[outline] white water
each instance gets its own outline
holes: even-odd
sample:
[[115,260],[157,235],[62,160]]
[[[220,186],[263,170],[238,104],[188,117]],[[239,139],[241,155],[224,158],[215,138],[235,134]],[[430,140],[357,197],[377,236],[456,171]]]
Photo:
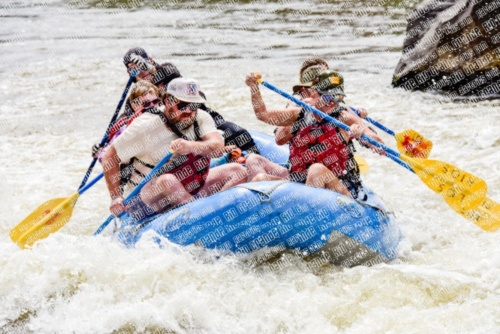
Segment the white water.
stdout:
[[[247,72],[259,69],[268,81],[289,91],[298,80],[299,63],[311,53],[321,55],[344,74],[349,103],[368,108],[371,116],[394,130],[415,129],[434,142],[432,157],[454,164],[486,180],[490,197],[500,202],[500,116],[495,101],[467,104],[450,103],[432,95],[394,90],[389,85],[404,37],[404,10],[390,7],[369,7],[367,2],[342,10],[342,3],[312,6],[302,3],[192,5],[188,3],[169,6],[168,10],[154,11],[145,5],[136,10],[94,9],[67,9],[59,2],[30,6],[2,4],[0,68],[0,151],[3,167],[0,182],[0,331],[10,333],[87,333],[134,332],[283,333],[316,332],[381,333],[464,332],[491,333],[500,331],[500,233],[486,233],[451,210],[440,197],[425,187],[418,178],[386,158],[363,151],[372,171],[364,179],[394,210],[403,233],[399,260],[387,265],[314,274],[291,267],[279,273],[263,275],[248,268],[232,257],[215,260],[211,255],[169,244],[161,250],[146,238],[134,249],[125,249],[107,236],[95,238],[90,235],[108,215],[109,196],[102,180],[80,198],[68,225],[30,250],[21,250],[9,240],[8,232],[46,199],[69,196],[76,190],[90,162],[90,146],[100,140],[127,80],[121,57],[128,48],[141,45],[158,61],[174,61],[183,75],[199,79],[213,107],[229,119],[249,128],[271,133],[272,128],[257,121],[251,109],[248,89],[242,80]],[[270,91],[263,91],[267,105],[281,106],[287,102]],[[307,16],[293,16],[293,10],[309,11]],[[394,148],[394,140],[385,134],[383,139]],[[385,32],[375,37],[369,35],[381,29]],[[262,12],[281,7],[281,12]],[[364,10],[370,15],[354,16]],[[334,9],[334,14],[321,14]]]

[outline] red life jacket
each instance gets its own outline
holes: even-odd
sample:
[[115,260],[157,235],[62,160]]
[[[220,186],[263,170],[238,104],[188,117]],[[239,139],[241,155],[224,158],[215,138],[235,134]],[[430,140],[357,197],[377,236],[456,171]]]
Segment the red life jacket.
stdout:
[[[308,168],[315,163],[320,163],[327,167],[335,176],[344,181],[356,180],[356,182],[348,182],[355,186],[359,180],[359,167],[354,159],[352,143],[347,143],[342,136],[339,128],[325,120],[311,124],[306,124],[304,120],[304,110],[302,110],[292,130],[295,134],[291,140],[289,145],[290,155],[290,170],[292,179],[301,182],[305,182]],[[340,110],[330,116],[338,118]]]
[[166,164],[164,173],[174,174],[188,192],[192,195],[197,194],[206,181],[210,166],[210,160],[204,156],[191,154],[181,156]]
[[[190,153],[190,154],[179,156],[167,162],[157,173],[159,175],[167,173],[174,174],[184,187],[191,195],[197,194],[203,185],[204,185],[208,175],[210,166],[210,161],[207,157]],[[148,108],[143,111],[148,112],[158,115],[169,129],[182,139],[190,140],[178,130],[176,126],[169,122],[161,110],[154,108]],[[194,139],[197,141],[202,140],[198,133],[200,132],[198,124],[196,120],[193,125],[196,138]],[[154,167],[138,159],[134,160],[149,168],[154,168]],[[134,168],[134,171],[143,177],[145,176]]]

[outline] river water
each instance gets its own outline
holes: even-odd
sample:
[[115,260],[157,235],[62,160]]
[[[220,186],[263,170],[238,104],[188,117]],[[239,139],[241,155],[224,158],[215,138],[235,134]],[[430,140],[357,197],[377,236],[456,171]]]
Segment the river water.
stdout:
[[[51,198],[68,196],[76,190],[91,160],[90,147],[101,138],[128,78],[121,58],[128,48],[142,45],[156,61],[173,61],[184,76],[198,79],[209,99],[208,105],[232,120],[251,129],[271,133],[272,127],[261,124],[253,114],[244,77],[250,71],[260,70],[266,80],[288,91],[298,80],[299,65],[307,56],[319,55],[344,74],[349,104],[367,107],[371,116],[394,130],[415,129],[434,142],[433,157],[453,164],[484,179],[489,187],[488,196],[500,202],[500,116],[497,102],[454,103],[429,94],[407,92],[390,88],[392,72],[398,62],[404,37],[408,7],[401,7],[394,1],[383,7],[370,2],[228,1],[164,2],[124,1],[1,1],[0,8],[0,153],[2,157],[0,247],[0,333],[305,333],[387,333],[464,332],[485,333],[500,332],[500,233],[486,233],[454,212],[415,176],[388,159],[363,151],[371,170],[363,179],[394,210],[403,234],[398,259],[391,264],[312,273],[292,267],[277,273],[258,273],[231,256],[216,260],[211,254],[167,244],[163,250],[146,238],[133,249],[126,249],[110,239],[109,232],[100,237],[90,236],[108,215],[109,196],[102,180],[80,198],[69,223],[30,250],[21,250],[9,240],[8,231],[43,202]],[[283,106],[287,101],[269,91],[262,91],[268,106]],[[383,134],[384,141],[394,148],[394,139]]]

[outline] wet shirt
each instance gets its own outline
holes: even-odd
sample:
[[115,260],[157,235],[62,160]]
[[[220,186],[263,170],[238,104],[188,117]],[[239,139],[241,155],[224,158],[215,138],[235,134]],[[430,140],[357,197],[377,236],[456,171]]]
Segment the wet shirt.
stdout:
[[[180,138],[167,127],[159,116],[151,113],[144,113],[133,121],[119,137],[115,141],[113,144],[121,163],[126,164],[130,162],[132,158],[138,159],[144,163],[149,165],[154,166],[170,151],[171,141]],[[196,119],[199,126],[199,137],[202,137],[210,133],[214,132],[218,133],[213,120],[208,113],[202,110],[198,110]],[[134,161],[134,167],[142,174],[146,175],[152,170],[140,162]],[[196,138],[194,126],[188,128],[180,131],[184,135],[192,141]],[[132,181],[137,184],[141,181],[141,177],[135,173],[132,176]]]

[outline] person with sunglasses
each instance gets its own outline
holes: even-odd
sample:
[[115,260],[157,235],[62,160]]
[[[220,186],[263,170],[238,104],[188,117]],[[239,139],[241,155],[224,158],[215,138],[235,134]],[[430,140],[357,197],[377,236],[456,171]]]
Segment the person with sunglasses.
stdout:
[[[169,82],[176,78],[182,77],[178,69],[172,63],[164,63],[160,65],[153,60],[142,48],[137,47],[128,50],[122,59],[125,65],[129,74],[134,70],[139,71],[136,78],[142,80],[148,80],[158,87],[161,95],[165,94],[165,90]],[[232,122],[225,120],[221,114],[205,105],[205,103],[200,103],[199,108],[207,112],[213,119],[218,130],[222,132],[226,146],[235,146],[243,151],[250,152],[259,153],[259,149],[246,129]],[[125,107],[124,117],[129,117],[134,113],[131,105],[128,102]],[[200,92],[201,96],[204,96],[204,92]]]
[[247,166],[252,181],[278,179],[288,179],[295,182],[305,183],[306,185],[334,190],[349,197],[358,198],[362,189],[358,166],[353,155],[352,138],[358,138],[364,134],[382,143],[381,138],[362,123],[361,119],[340,104],[344,97],[344,80],[340,73],[323,68],[317,68],[303,73],[309,80],[293,87],[294,93],[302,94],[304,102],[352,127],[349,133],[298,106],[292,105],[280,110],[267,109],[260,93],[258,80],[262,77],[259,73],[248,73],[245,83],[251,88],[251,99],[254,111],[258,119],[269,124],[280,126],[290,127],[290,135],[281,142],[289,142],[290,155],[288,170],[262,157],[255,155],[250,155],[247,159]]
[[[149,108],[136,118],[108,148],[102,160],[105,178],[112,201],[110,211],[116,216],[125,210],[137,220],[193,200],[197,197],[203,197],[247,181],[247,173],[244,167],[236,163],[232,163],[210,168],[210,157],[219,155],[223,145],[223,139],[218,131],[212,118],[204,111],[198,108],[206,100],[200,93],[200,88],[196,80],[184,78],[176,78],[168,84],[164,98],[164,108]],[[176,153],[165,165],[157,175],[143,187],[139,194],[132,199],[125,208],[123,204],[124,194],[129,193],[154,167],[170,150]],[[131,164],[131,177],[125,186],[120,186],[120,166],[124,164]]]
[[117,133],[123,132],[126,127],[132,123],[134,119],[140,116],[146,109],[154,107],[159,107],[161,103],[159,88],[147,80],[140,80],[135,83],[130,93],[128,101],[129,101],[134,112],[130,117],[119,119],[110,130],[109,137],[111,141]]
[[[313,57],[305,60],[302,64],[299,73],[300,85],[311,81],[324,70],[329,70],[330,68],[327,62],[322,58]],[[279,145],[285,145],[292,137],[291,130],[291,126],[285,126],[283,127],[278,127],[274,130],[276,143]],[[304,87],[299,87],[294,90],[294,96],[300,99],[308,98],[308,90]],[[364,118],[368,116],[366,108],[358,107],[359,117]],[[350,108],[346,108],[354,114],[356,113]],[[291,101],[287,106],[293,105]],[[370,127],[371,130],[376,133],[374,129]]]
[[122,117],[117,120],[109,130],[108,139],[107,143],[101,147],[97,142],[92,148],[92,156],[101,160],[103,152],[109,144],[113,141],[116,136],[120,135],[129,124],[136,118],[141,115],[144,110],[151,107],[158,107],[161,102],[159,95],[159,89],[149,81],[143,80],[139,80],[132,87],[128,100],[134,112],[130,117]]
[[[157,87],[157,96],[164,94],[167,86],[170,81],[181,76],[179,70],[171,63],[166,62],[160,65],[154,59],[150,57],[144,49],[139,47],[135,47],[128,50],[123,57],[123,61],[129,76],[134,69],[137,73],[134,79],[134,85],[141,81],[146,81]],[[111,126],[114,128],[119,128],[123,126],[123,124],[131,122],[136,111],[131,102],[132,99],[127,99],[123,111]],[[112,140],[110,135],[102,147],[99,143],[95,143],[92,147],[92,156],[94,157],[98,156],[103,149]]]
[[[133,69],[137,72],[134,81],[135,82],[142,80],[148,81],[155,85],[159,90],[159,95],[165,94],[169,82],[176,78],[182,77],[176,66],[171,63],[167,62],[160,65],[154,59],[150,57],[144,49],[139,47],[128,49],[123,58],[123,62],[127,69],[127,73],[130,75]],[[124,114],[127,118],[134,114],[133,106],[128,101],[125,107]]]
[[[134,69],[138,74],[134,77],[134,82],[143,81],[149,81],[158,88],[160,96],[165,94],[169,82],[176,78],[182,77],[178,69],[171,63],[158,64],[154,59],[150,57],[144,49],[139,47],[128,49],[123,58],[123,62],[127,69],[129,76]],[[248,131],[244,128],[232,122],[225,120],[224,117],[214,110],[201,103],[200,108],[208,113],[214,121],[218,130],[222,132],[226,146],[234,146],[241,151],[259,153],[259,149]],[[121,127],[125,123],[129,123],[133,120],[133,116],[136,112],[129,98],[125,104],[123,113],[117,119],[113,125],[113,128]],[[110,138],[107,141],[102,147],[99,142],[92,146],[92,156],[96,157],[109,142]],[[205,97],[204,93],[200,91],[200,96]]]

